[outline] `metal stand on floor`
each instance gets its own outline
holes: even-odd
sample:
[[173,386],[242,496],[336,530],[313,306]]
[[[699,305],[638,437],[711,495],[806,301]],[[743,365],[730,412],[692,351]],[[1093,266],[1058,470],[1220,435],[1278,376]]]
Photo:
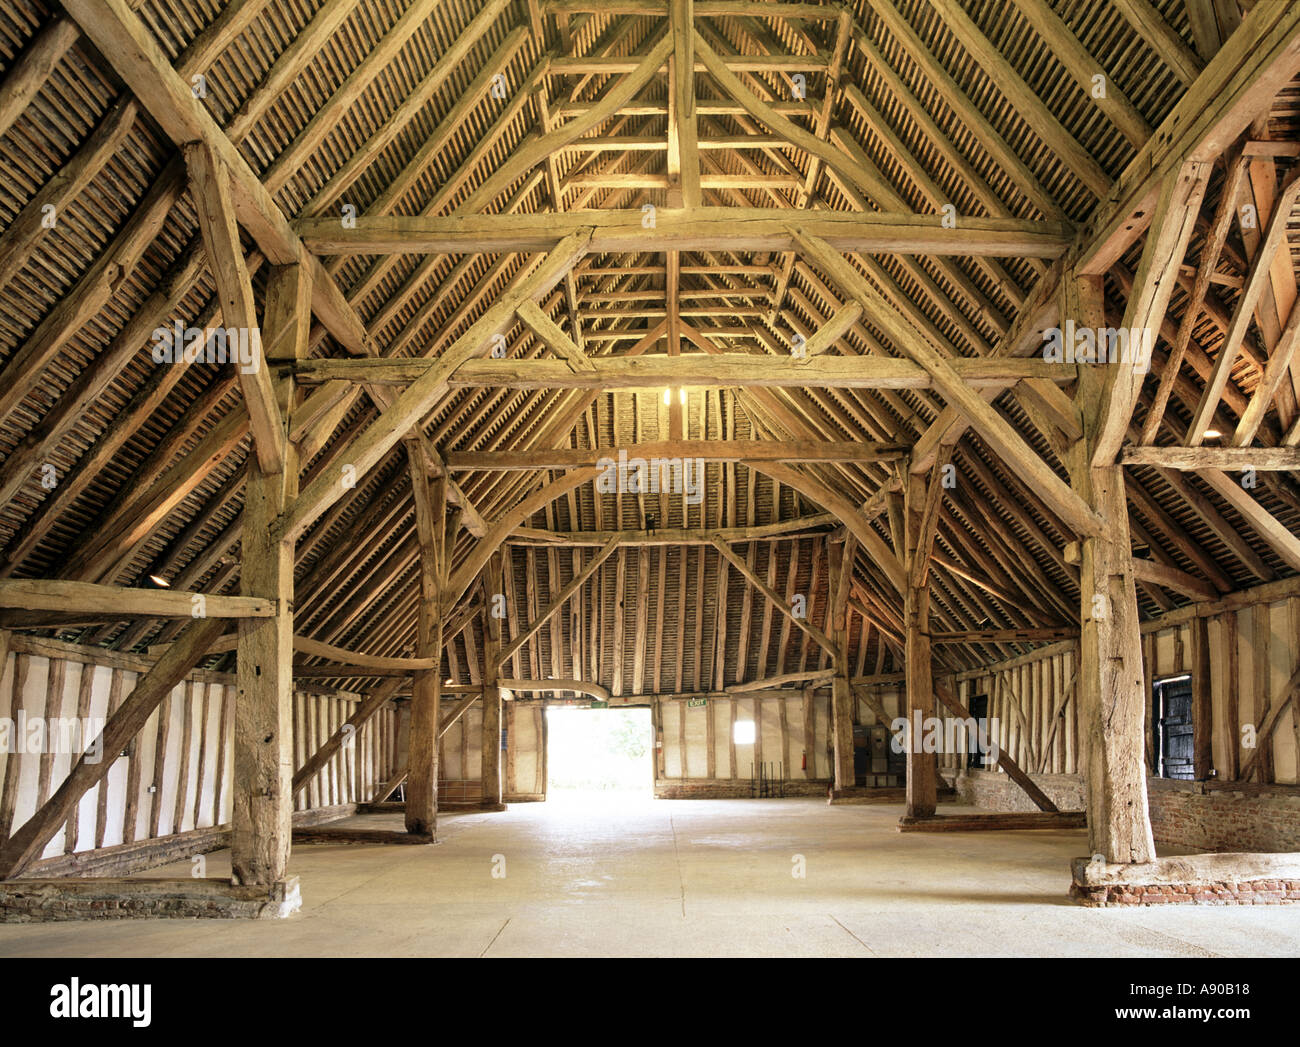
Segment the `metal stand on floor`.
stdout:
[[783,762],[771,762],[751,763],[751,798],[759,798],[784,797],[786,781]]

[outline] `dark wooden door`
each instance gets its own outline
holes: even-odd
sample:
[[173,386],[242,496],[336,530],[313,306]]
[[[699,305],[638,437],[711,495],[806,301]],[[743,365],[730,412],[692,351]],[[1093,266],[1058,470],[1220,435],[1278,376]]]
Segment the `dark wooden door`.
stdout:
[[1193,780],[1194,743],[1192,717],[1192,688],[1190,679],[1180,679],[1156,684],[1158,739],[1158,751],[1160,755],[1159,775],[1164,778]]
[[[978,735],[968,736],[967,741],[967,768],[987,769],[985,761],[986,755],[986,749]],[[967,705],[971,715],[984,730],[986,734],[990,733],[987,723],[988,707],[988,696],[981,694],[971,695]]]

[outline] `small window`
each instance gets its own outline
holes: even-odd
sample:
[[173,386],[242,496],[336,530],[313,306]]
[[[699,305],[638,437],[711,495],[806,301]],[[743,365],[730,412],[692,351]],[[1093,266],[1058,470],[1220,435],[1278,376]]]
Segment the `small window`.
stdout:
[[734,724],[733,739],[736,744],[754,744],[756,735],[754,721],[738,721]]

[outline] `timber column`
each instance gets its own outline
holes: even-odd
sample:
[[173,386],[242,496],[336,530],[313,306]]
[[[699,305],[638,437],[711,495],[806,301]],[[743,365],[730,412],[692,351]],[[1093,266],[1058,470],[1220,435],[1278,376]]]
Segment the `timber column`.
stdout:
[[[297,495],[299,458],[297,448],[285,440],[283,470],[265,473],[254,455],[247,464],[241,541],[240,594],[275,599],[278,612],[274,618],[241,619],[238,626],[236,711],[233,736],[232,879],[241,884],[270,884],[285,879],[291,844],[293,753],[292,712],[293,680],[293,584],[294,544],[276,536],[276,522]],[[310,320],[310,278],[300,265],[277,267],[270,272],[262,329],[262,342],[267,362],[305,356]],[[282,425],[297,397],[291,377],[277,383],[275,392]]]
[[832,754],[833,758],[833,788],[837,791],[853,788],[856,784],[853,741],[853,713],[854,701],[849,680],[847,645],[847,608],[856,542],[852,537],[831,538],[828,543],[828,559],[831,599],[828,614],[827,631],[834,649],[831,703]]
[[[1074,488],[1105,523],[1097,537],[1086,537],[1080,542],[1081,656],[1079,679],[1080,724],[1087,783],[1086,805],[1090,853],[1110,863],[1138,863],[1153,860],[1155,853],[1149,816],[1144,749],[1145,685],[1136,592],[1132,571],[1128,515],[1122,466],[1115,464],[1094,465],[1093,459],[1117,381],[1129,378],[1119,373],[1132,363],[1081,365],[1077,397],[1083,432],[1066,459]],[[1065,285],[1061,324],[1072,317],[1077,330],[1105,328],[1101,277],[1080,277]]]
[[499,658],[502,645],[502,619],[496,615],[504,610],[503,555],[499,549],[489,559],[484,589],[486,602],[482,678],[482,730],[481,734],[482,808],[489,810],[503,810],[501,771],[501,735],[503,692],[499,684]]
[[[443,644],[443,619],[440,601],[445,588],[446,504],[446,476],[429,483],[421,446],[416,442],[407,443],[408,462],[411,474],[420,552],[420,599],[418,609],[417,656],[434,659],[440,666]],[[436,832],[438,801],[438,747],[442,678],[440,667],[418,672],[414,676],[409,731],[405,826],[409,833],[430,836]]]
[[[937,758],[935,753],[920,751],[926,723],[935,713],[930,632],[930,596],[928,582],[929,536],[927,532],[927,497],[937,497],[937,491],[929,491],[925,474],[912,474],[909,469],[904,475],[903,529],[904,533],[904,565],[907,581],[904,596],[905,658],[905,688],[909,729],[903,733],[908,743],[906,758],[906,818],[925,818],[935,815],[937,804]],[[930,478],[929,483],[938,485],[938,475]]]

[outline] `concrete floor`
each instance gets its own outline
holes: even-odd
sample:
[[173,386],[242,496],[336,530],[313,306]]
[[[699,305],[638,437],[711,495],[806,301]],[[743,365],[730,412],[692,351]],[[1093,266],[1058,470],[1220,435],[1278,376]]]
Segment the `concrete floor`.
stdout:
[[[1084,833],[1031,831],[954,834],[898,834],[899,806],[836,806],[814,799],[658,802],[646,799],[583,806],[568,802],[514,805],[505,813],[455,813],[442,816],[437,846],[304,845],[294,849],[290,870],[301,877],[304,908],[286,921],[161,920],[0,926],[0,956],[1001,956],[1200,956],[1295,955],[1300,938],[1300,906],[1084,910],[1066,899],[1069,858],[1086,853]],[[397,828],[400,816],[357,817],[338,823]],[[207,876],[229,875],[228,851],[207,856]],[[189,862],[146,874],[188,877]],[[804,856],[806,877],[793,878],[794,855]]]

